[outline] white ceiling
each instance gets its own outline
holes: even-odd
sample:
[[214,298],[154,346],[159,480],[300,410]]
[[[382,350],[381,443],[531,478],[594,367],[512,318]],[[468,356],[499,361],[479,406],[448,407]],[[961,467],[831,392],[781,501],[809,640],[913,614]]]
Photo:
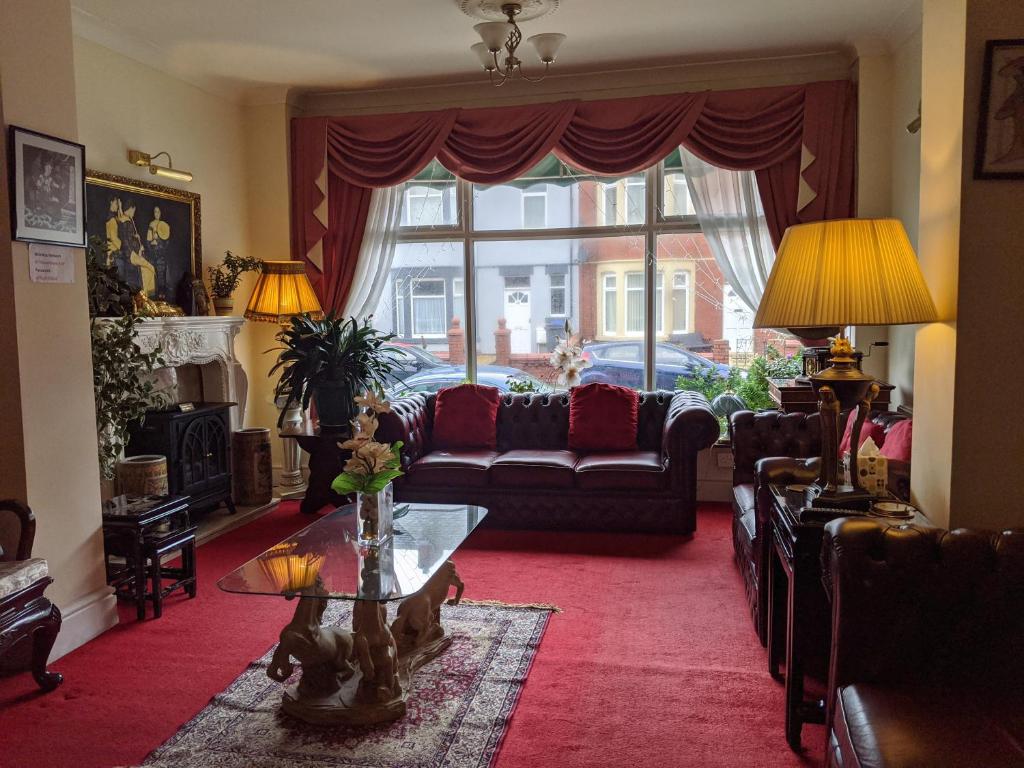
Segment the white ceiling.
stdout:
[[[471,19],[462,13],[454,0],[117,0],[73,0],[75,33],[213,92],[235,99],[250,100],[296,88],[315,90],[348,90],[405,85],[418,82],[471,82],[483,75],[468,47],[478,40]],[[562,0],[557,13],[521,25],[525,36],[544,31],[559,31],[569,35],[555,66],[561,71],[572,72],[695,61],[824,52],[890,40],[920,0]]]

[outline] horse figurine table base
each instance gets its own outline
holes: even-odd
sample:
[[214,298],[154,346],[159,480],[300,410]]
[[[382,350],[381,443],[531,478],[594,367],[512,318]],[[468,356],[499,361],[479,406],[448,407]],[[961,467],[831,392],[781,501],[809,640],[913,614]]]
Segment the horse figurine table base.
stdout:
[[[446,602],[453,606],[460,601],[464,588],[452,561],[448,560],[427,582],[421,590],[401,603],[395,620],[389,628],[386,622],[386,603],[358,599],[353,605],[353,632],[321,626],[328,598],[318,578],[315,595],[300,597],[293,620],[284,628],[267,673],[273,679],[284,683],[294,672],[293,657],[302,666],[301,679],[285,688],[281,710],[299,719],[316,724],[369,725],[397,720],[405,715],[407,694],[414,672],[435,658],[452,643],[440,623],[440,606]],[[452,586],[456,587],[456,597],[447,599]]]

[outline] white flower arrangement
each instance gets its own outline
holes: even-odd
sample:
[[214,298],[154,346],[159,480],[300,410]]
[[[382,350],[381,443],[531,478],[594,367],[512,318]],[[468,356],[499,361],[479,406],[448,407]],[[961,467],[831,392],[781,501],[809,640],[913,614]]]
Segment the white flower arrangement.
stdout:
[[558,371],[557,384],[564,387],[571,388],[580,384],[582,371],[592,366],[592,361],[586,358],[582,347],[574,336],[571,323],[566,319],[564,327],[565,339],[560,339],[552,353],[550,359],[550,365]]
[[339,494],[358,492],[371,494],[381,491],[393,480],[402,474],[400,460],[401,441],[391,444],[377,442],[374,438],[379,424],[378,414],[391,412],[390,403],[376,392],[368,391],[354,399],[356,405],[363,409],[353,422],[353,436],[339,445],[341,449],[352,450],[352,455],[346,462],[342,473],[337,476],[332,484],[332,489]]

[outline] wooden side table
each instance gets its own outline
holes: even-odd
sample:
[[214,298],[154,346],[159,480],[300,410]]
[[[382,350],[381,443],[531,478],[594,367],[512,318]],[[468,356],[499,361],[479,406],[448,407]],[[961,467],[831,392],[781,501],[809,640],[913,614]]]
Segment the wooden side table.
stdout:
[[[864,515],[847,510],[805,512],[803,504],[790,501],[783,486],[771,485],[772,501],[769,531],[770,535],[768,649],[769,673],[777,680],[784,679],[779,667],[785,664],[785,732],[787,741],[794,750],[800,749],[802,724],[807,723],[825,723],[825,703],[821,698],[809,700],[805,698],[805,684],[808,676],[827,683],[828,657],[831,639],[831,609],[822,583],[821,556],[824,526],[830,519]],[[922,514],[912,518],[891,521],[895,524],[933,525]]]
[[340,506],[348,502],[348,497],[336,493],[330,488],[333,481],[342,471],[351,452],[340,448],[339,443],[345,440],[348,436],[331,433],[322,433],[318,431],[299,433],[279,433],[279,438],[296,440],[303,451],[309,454],[308,464],[309,470],[308,486],[300,505],[301,513],[314,514],[327,505]]
[[[778,408],[785,413],[799,412],[808,413],[816,413],[818,409],[818,400],[810,384],[805,384],[792,379],[769,379],[769,395]],[[880,392],[871,405],[872,410],[885,411],[891,410],[891,392],[895,389],[894,385],[878,381]]]
[[[134,600],[139,620],[145,618],[147,591],[147,549],[149,541],[165,522],[171,530],[186,529],[190,527],[189,516],[189,496],[167,496],[163,497],[128,497],[126,506],[121,508],[105,505],[102,515],[107,583],[115,587],[117,597]],[[111,562],[111,557],[123,557],[126,563],[122,567]]]

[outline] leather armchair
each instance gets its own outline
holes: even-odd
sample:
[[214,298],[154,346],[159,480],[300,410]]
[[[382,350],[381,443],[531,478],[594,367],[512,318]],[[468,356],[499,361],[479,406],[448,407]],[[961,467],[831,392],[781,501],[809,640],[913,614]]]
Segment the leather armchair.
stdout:
[[822,552],[824,582],[832,601],[832,634],[828,695],[828,765],[837,768],[887,768],[1024,765],[1024,530],[995,533],[965,530],[950,531],[850,518],[827,524]]
[[766,486],[770,483],[809,483],[817,477],[817,459],[811,458],[820,454],[820,418],[817,414],[739,411],[730,418],[730,431],[734,461],[733,488],[734,497],[732,530],[735,560],[744,580],[744,586],[754,625],[762,645],[767,645],[767,569],[769,540],[767,535],[771,501]]

